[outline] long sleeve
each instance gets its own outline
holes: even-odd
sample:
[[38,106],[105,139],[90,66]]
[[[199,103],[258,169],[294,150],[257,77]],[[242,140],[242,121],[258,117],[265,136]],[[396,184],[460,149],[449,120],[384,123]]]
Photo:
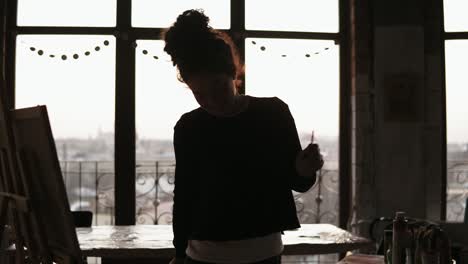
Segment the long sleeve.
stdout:
[[281,99],[275,98],[279,101],[280,107],[280,112],[279,117],[281,128],[281,132],[282,151],[283,157],[287,165],[286,166],[288,181],[291,189],[298,192],[306,192],[313,186],[315,182],[315,178],[308,178],[300,176],[297,172],[295,164],[295,161],[298,154],[302,150],[297,130],[294,119],[291,113],[287,104],[280,100]]
[[189,204],[190,198],[188,192],[189,188],[188,183],[191,171],[190,163],[194,162],[190,160],[188,145],[186,142],[186,138],[184,135],[185,131],[179,124],[174,127],[174,147],[176,162],[175,174],[174,191],[173,218],[173,229],[174,237],[173,244],[176,250],[176,257],[185,257],[187,253],[185,253],[187,246],[191,220],[190,206]]

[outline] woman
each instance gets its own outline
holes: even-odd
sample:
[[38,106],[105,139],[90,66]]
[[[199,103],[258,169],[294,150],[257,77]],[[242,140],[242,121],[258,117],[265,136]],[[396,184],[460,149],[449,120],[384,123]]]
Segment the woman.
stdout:
[[227,35],[208,26],[208,18],[199,10],[189,10],[182,13],[174,24],[164,34],[165,50],[171,57],[179,72],[179,79],[188,85],[200,107],[181,116],[174,128],[174,144],[176,160],[173,218],[174,244],[177,256],[170,263],[281,263],[282,248],[281,231],[300,227],[291,190],[306,192],[315,182],[316,172],[324,165],[317,144],[311,144],[302,151],[294,122],[287,105],[278,98],[260,98],[238,94],[238,80],[243,70],[240,60],[232,41]]

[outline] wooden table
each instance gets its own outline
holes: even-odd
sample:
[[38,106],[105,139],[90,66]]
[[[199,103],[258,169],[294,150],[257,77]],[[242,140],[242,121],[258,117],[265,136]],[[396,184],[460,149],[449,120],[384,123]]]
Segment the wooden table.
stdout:
[[[83,255],[88,256],[110,258],[169,258],[175,255],[175,250],[172,244],[173,234],[171,225],[136,225],[132,226],[96,226],[89,228],[77,228],[78,238]],[[361,237],[356,236],[344,230],[329,224],[303,224],[300,229],[292,231],[286,231],[283,236],[284,250],[283,255],[306,255],[321,254],[340,253],[365,247],[371,245],[371,241]]]
[[354,254],[356,255],[351,255],[346,257],[336,264],[383,264],[385,263],[384,258],[384,256],[374,255]]

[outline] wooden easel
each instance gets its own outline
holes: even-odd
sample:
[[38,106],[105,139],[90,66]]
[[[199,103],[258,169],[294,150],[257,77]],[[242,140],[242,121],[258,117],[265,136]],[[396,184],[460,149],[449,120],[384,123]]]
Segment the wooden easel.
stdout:
[[[35,210],[31,205],[30,201],[31,197],[30,193],[29,184],[24,176],[24,171],[15,147],[12,135],[12,129],[8,114],[3,104],[0,99],[0,238],[3,238],[5,234],[5,226],[8,225],[12,231],[16,254],[14,259],[16,264],[29,263],[37,264],[41,263],[48,264],[53,264],[53,256],[47,247],[46,236]],[[5,250],[6,256],[9,250]]]

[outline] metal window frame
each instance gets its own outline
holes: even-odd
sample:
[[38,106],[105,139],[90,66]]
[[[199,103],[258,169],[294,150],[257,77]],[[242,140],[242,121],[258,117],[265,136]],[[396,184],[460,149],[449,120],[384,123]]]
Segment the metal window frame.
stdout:
[[[6,105],[10,108],[14,108],[15,94],[15,71],[16,37],[23,34],[92,35],[112,35],[116,37],[116,74],[115,125],[115,225],[130,225],[135,224],[136,209],[135,200],[127,197],[135,197],[135,132],[135,55],[133,44],[136,40],[144,39],[149,40],[158,40],[164,28],[137,28],[131,26],[131,0],[117,0],[117,22],[115,27],[45,27],[17,26],[17,12],[18,0],[4,0],[7,17],[5,33],[7,31],[5,46],[6,55],[4,56],[6,87],[1,94],[6,100]],[[350,2],[345,0],[339,0],[339,22],[340,28],[338,33],[297,32],[277,31],[245,30],[245,0],[231,0],[231,28],[225,31],[230,34],[237,45],[242,59],[245,59],[245,38],[275,38],[333,40],[340,44],[340,72],[339,153],[339,226],[345,229],[350,215],[351,201],[351,94],[349,23]],[[244,88],[240,91],[245,92]]]
[[443,36],[440,54],[441,52],[442,73],[441,77],[442,81],[441,98],[442,118],[441,131],[441,147],[442,151],[441,178],[441,205],[440,220],[446,220],[447,210],[447,175],[448,177],[447,168],[447,124],[446,97],[446,82],[445,47],[445,42],[447,38],[444,27],[445,26],[444,21],[445,21],[443,0],[440,0],[440,14],[442,18],[439,30],[443,32]]
[[443,157],[442,162],[441,197],[441,220],[446,220],[447,216],[447,194],[448,178],[447,167],[448,163],[447,159],[448,155],[447,150],[447,117],[446,78],[446,67],[445,48],[445,44],[447,40],[468,40],[468,31],[462,32],[445,32],[445,15],[443,1],[445,0],[440,0],[440,16],[442,17],[439,29],[442,35],[442,42],[440,54],[441,54],[442,72],[442,94],[441,98],[442,112],[442,130],[442,155]]

